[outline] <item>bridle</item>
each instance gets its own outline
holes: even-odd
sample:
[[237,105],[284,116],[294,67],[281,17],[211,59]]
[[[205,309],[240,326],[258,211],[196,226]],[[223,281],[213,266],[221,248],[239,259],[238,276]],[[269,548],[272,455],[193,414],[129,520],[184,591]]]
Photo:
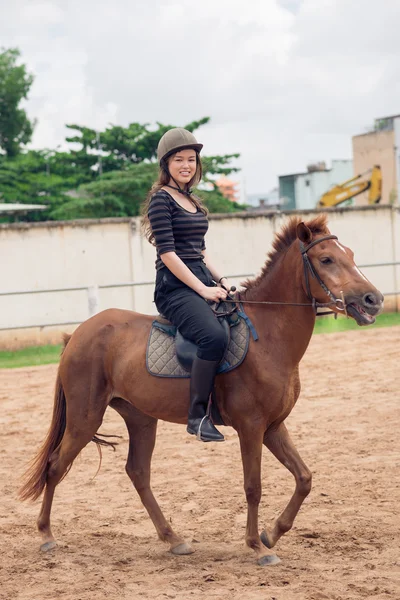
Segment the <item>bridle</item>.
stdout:
[[[338,240],[337,236],[333,235],[328,235],[313,241],[307,245],[299,240],[300,250],[302,256],[303,262],[306,293],[311,303],[298,303],[271,301],[257,301],[245,300],[240,298],[239,292],[236,299],[228,299],[224,302],[234,303],[239,302],[243,304],[276,305],[297,306],[311,306],[316,314],[322,315],[327,314],[331,314],[331,311],[322,313],[317,313],[317,308],[325,308],[335,306],[337,310],[343,311],[347,315],[343,292],[341,292],[341,298],[337,298],[328,288],[314,267],[309,258],[307,252],[313,247],[318,244],[328,240]],[[310,275],[318,282],[331,301],[326,303],[318,302],[313,296],[311,292],[310,281]]]
[[[330,306],[334,305],[337,309],[346,312],[346,307],[344,299],[343,290],[341,293],[341,298],[337,298],[328,288],[311,262],[307,253],[312,247],[324,241],[333,239],[338,240],[337,236],[333,235],[327,235],[312,242],[305,246],[303,242],[299,240],[300,250],[303,260],[305,283],[307,296],[311,302],[317,315],[317,308]],[[309,274],[316,279],[319,284],[330,299],[332,301],[328,303],[318,303],[312,295],[310,285]]]

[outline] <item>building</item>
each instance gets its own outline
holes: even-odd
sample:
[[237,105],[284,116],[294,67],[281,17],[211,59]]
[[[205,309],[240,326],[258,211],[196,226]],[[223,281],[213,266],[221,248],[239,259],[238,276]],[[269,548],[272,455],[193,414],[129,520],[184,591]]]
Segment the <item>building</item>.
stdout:
[[[364,134],[357,135],[352,138],[354,166],[354,174],[357,175],[365,172],[372,168],[375,164],[381,166],[382,178],[382,198],[381,203],[386,204],[394,204],[398,202],[400,197],[400,115],[396,115],[375,120],[374,126],[373,130]],[[365,193],[355,198],[355,204],[366,204]]]
[[267,210],[271,208],[274,209],[278,208],[280,205],[279,196],[279,192],[278,188],[274,188],[268,192],[264,193],[252,193],[247,195],[246,199],[246,203],[250,210]]
[[325,162],[320,162],[308,165],[307,172],[279,176],[279,197],[283,209],[314,209],[322,195],[335,185],[340,184],[353,177],[353,164],[352,160],[345,159],[341,160],[333,160],[331,168],[328,169]]
[[217,187],[222,194],[224,196],[233,202],[240,203],[240,193],[237,187],[239,183],[231,180],[226,177],[220,177],[215,183]]

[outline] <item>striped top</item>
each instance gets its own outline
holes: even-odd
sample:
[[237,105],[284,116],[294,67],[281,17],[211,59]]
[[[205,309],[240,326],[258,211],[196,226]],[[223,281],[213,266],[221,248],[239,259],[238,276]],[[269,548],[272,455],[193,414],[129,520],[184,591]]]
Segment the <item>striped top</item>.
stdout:
[[187,259],[196,259],[201,258],[201,253],[205,248],[205,244],[204,237],[208,229],[208,219],[199,209],[194,213],[189,212],[178,204],[169,193],[164,190],[160,190],[153,195],[149,206],[148,215],[152,231],[154,235],[157,250],[156,269],[158,270],[164,266],[160,257],[163,253],[170,252],[175,252],[182,260]]

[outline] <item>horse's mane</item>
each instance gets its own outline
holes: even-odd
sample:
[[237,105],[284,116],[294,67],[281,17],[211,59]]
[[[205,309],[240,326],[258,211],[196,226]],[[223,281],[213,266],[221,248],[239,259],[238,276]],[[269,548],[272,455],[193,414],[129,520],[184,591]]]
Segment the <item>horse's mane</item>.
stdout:
[[[261,280],[263,280],[267,273],[270,273],[278,261],[283,252],[287,250],[297,238],[297,225],[303,221],[298,215],[290,218],[287,224],[283,226],[281,230],[276,233],[272,245],[272,250],[268,253],[266,261],[259,276],[255,278],[246,280],[242,285],[246,291],[257,287]],[[313,235],[320,234],[328,234],[327,221],[326,214],[322,214],[309,221],[304,223],[311,231]]]

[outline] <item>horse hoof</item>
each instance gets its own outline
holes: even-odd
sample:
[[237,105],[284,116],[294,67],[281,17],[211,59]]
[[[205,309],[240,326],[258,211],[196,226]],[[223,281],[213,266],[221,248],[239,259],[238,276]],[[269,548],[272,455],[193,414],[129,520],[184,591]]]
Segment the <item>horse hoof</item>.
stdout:
[[45,543],[40,546],[40,550],[43,552],[47,552],[57,547],[57,543],[53,540]]
[[192,547],[188,543],[184,542],[175,547],[171,549],[172,554],[177,555],[188,555],[194,553],[194,551]]
[[276,555],[267,555],[262,557],[257,561],[258,565],[263,566],[271,566],[279,564],[281,562],[280,558]]
[[270,541],[267,533],[264,529],[261,533],[260,538],[262,543],[269,549],[271,549],[273,546]]

